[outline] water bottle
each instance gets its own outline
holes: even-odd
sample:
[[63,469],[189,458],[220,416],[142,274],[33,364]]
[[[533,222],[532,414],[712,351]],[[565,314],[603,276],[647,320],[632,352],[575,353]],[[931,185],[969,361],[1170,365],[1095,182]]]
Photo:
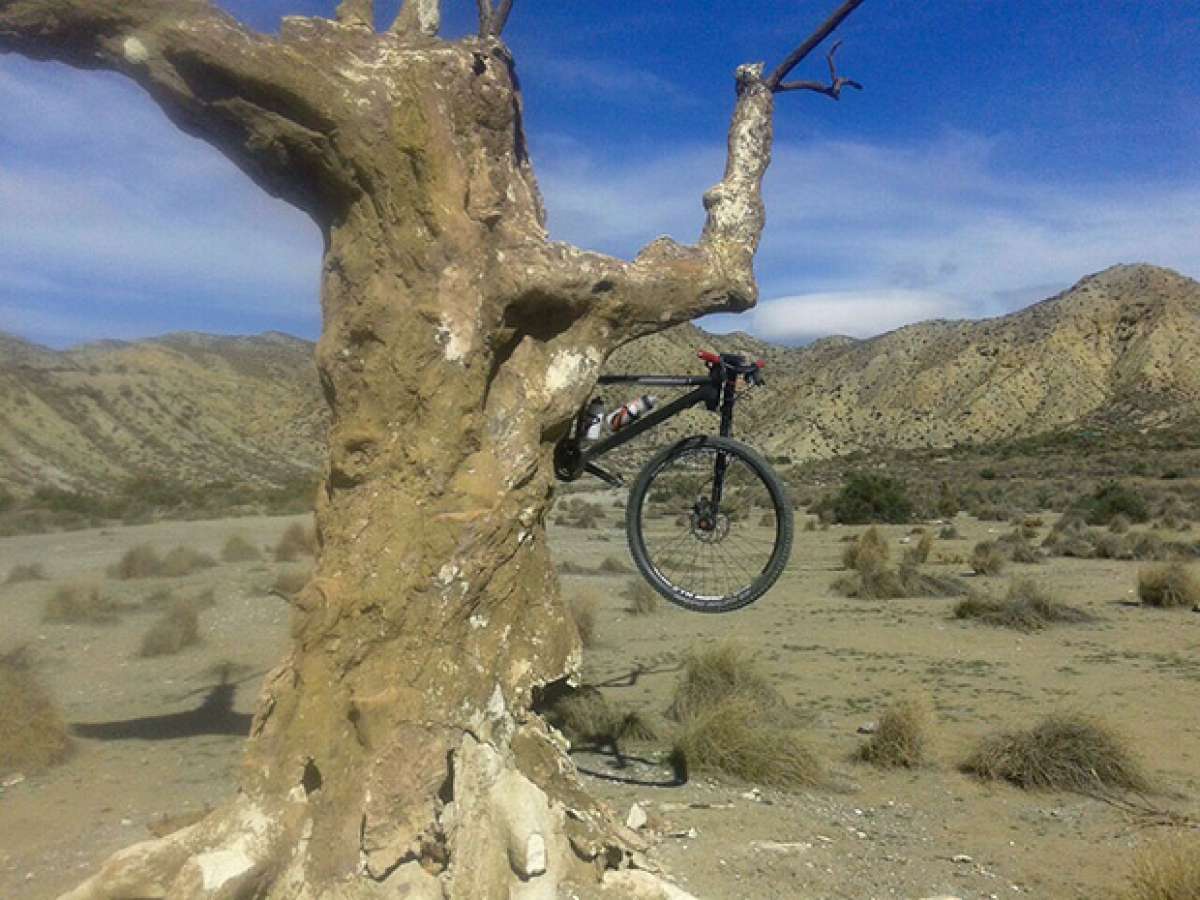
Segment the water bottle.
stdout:
[[644,395],[623,405],[607,416],[605,422],[609,430],[615,433],[635,421],[655,406],[657,399],[652,396]]
[[604,421],[604,401],[597,397],[590,401],[583,416],[584,436],[586,440],[594,441],[600,438]]

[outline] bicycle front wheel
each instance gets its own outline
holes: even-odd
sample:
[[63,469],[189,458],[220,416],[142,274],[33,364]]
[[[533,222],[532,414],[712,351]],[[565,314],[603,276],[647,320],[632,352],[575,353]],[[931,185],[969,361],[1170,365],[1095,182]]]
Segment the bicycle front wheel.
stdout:
[[793,536],[793,511],[782,484],[766,462],[754,450],[730,438],[699,436],[682,440],[654,457],[640,473],[632,488],[626,511],[626,529],[634,562],[651,586],[671,602],[697,612],[726,612],[745,606],[764,594],[777,581],[789,557]]

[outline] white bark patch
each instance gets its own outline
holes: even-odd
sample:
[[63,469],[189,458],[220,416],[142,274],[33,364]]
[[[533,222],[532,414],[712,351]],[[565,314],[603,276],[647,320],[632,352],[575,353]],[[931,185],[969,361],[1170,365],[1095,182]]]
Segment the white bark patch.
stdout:
[[600,364],[600,352],[594,348],[589,348],[585,353],[574,350],[561,350],[555,353],[547,370],[545,385],[546,389],[551,395],[572,389],[591,374]]
[[440,0],[414,0],[417,4],[417,16],[419,30],[428,35],[436,35],[440,26]]
[[244,874],[254,866],[254,860],[239,848],[207,852],[196,857],[195,862],[201,873],[204,890],[211,893],[216,891],[229,881]]
[[436,329],[438,343],[442,346],[444,355],[447,360],[453,362],[460,362],[465,358],[471,347],[471,334],[465,333],[461,326],[444,313],[441,318],[441,323]]
[[128,36],[124,41],[122,45],[122,49],[125,59],[130,63],[136,65],[140,65],[144,64],[149,60],[150,54],[148,49],[142,41],[135,36]]

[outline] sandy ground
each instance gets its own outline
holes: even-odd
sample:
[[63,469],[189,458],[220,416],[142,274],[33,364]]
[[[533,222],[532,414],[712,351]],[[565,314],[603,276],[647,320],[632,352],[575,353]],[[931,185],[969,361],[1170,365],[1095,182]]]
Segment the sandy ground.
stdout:
[[[952,599],[864,601],[836,597],[832,589],[847,528],[798,533],[792,561],[777,587],[748,609],[709,617],[668,607],[648,617],[631,615],[619,593],[629,575],[565,575],[567,594],[592,593],[600,608],[597,644],[586,653],[586,677],[613,701],[635,707],[667,730],[664,712],[686,649],[733,636],[750,648],[787,698],[805,715],[810,738],[831,769],[829,786],[791,794],[703,778],[675,787],[653,744],[624,769],[602,754],[576,754],[592,788],[625,814],[633,802],[643,805],[660,839],[650,855],[700,898],[1100,897],[1123,877],[1133,848],[1162,832],[1099,800],[978,783],[955,769],[975,739],[992,728],[1027,726],[1054,709],[1098,712],[1129,737],[1167,793],[1153,802],[1200,813],[1200,615],[1131,607],[1138,563],[1057,559],[980,580],[1000,589],[1011,574],[1031,574],[1061,598],[1095,613],[1098,621],[1027,635],[951,620]],[[73,885],[111,851],[147,836],[156,821],[216,804],[230,793],[241,741],[238,714],[250,714],[263,672],[282,654],[286,638],[286,605],[265,592],[281,566],[273,562],[226,564],[183,579],[105,582],[112,595],[134,602],[167,583],[181,596],[213,586],[218,605],[202,614],[203,643],[170,658],[138,659],[135,652],[152,615],[130,612],[116,625],[62,625],[42,622],[44,599],[63,579],[97,577],[130,546],[149,541],[162,551],[181,543],[215,554],[231,533],[270,546],[293,518],[171,523],[0,540],[0,578],[16,563],[42,562],[51,580],[0,586],[0,652],[27,643],[37,654],[39,673],[73,723],[119,723],[77,740],[77,752],[65,765],[0,788],[0,898],[48,898]],[[893,698],[913,693],[927,697],[936,712],[934,760],[916,772],[886,773],[848,761],[862,737],[856,731]],[[595,569],[608,557],[628,561],[618,509],[597,529],[552,528],[558,562]],[[934,557],[961,557],[998,526],[958,519],[965,540],[937,542]],[[221,678],[236,685],[231,709],[217,708]],[[148,741],[143,732],[165,730],[177,736]],[[607,492],[589,497],[610,505],[622,495]],[[907,529],[887,528],[888,539],[898,543]],[[940,570],[961,575],[964,566],[951,563]]]

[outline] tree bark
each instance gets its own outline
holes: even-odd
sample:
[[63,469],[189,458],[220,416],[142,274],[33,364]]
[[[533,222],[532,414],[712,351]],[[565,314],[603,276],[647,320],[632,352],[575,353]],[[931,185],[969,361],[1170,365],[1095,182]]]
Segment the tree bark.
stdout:
[[579,674],[580,646],[547,554],[545,518],[553,487],[552,454],[610,351],[627,341],[709,312],[744,310],[757,298],[751,262],[765,221],[759,187],[771,155],[773,96],[758,65],[740,68],[725,177],[705,198],[708,220],[696,247],[659,238],[629,262],[550,242],[526,144],[512,58],[494,33],[449,43],[436,39],[437,2],[409,0],[391,31],[375,34],[369,0],[343,0],[337,20],[288,18],[277,40],[253,34],[202,0],[0,0],[0,50],[123,71],[141,83],[175,122],[217,145],[266,189],[308,210],[326,235],[318,367],[333,417],[328,466],[316,510],[321,549],[315,575],[294,601],[291,651],[264,683],[235,798],[196,826],[119,853],[69,897],[355,897],[552,898],[564,881],[598,878],[640,844],[583,790],[560,737],[532,711],[541,688]]

